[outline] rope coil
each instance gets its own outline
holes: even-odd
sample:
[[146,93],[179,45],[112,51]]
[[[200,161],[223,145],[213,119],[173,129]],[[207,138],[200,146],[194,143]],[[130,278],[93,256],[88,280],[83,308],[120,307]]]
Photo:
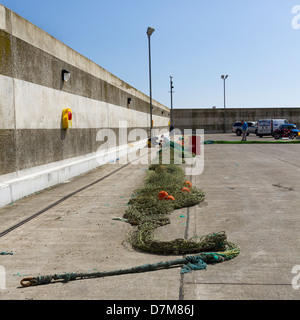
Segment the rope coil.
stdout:
[[233,244],[228,242],[227,246],[228,246],[227,250],[223,252],[203,253],[197,254],[199,255],[190,256],[180,259],[162,262],[151,264],[147,264],[132,268],[109,271],[90,273],[74,273],[58,274],[34,277],[23,278],[20,283],[24,287],[48,284],[53,281],[62,280],[65,282],[90,278],[96,278],[135,273],[139,273],[158,270],[165,269],[176,266],[182,266],[181,274],[189,273],[195,270],[202,270],[207,268],[207,264],[212,264],[222,262],[233,258],[239,254],[239,247]]

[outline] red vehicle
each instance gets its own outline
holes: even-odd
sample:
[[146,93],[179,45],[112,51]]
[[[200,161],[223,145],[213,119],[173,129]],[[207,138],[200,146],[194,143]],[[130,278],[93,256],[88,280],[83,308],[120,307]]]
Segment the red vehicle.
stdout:
[[275,139],[285,138],[294,139],[294,137],[298,135],[299,131],[295,125],[293,124],[281,124],[279,128],[274,131],[273,135]]

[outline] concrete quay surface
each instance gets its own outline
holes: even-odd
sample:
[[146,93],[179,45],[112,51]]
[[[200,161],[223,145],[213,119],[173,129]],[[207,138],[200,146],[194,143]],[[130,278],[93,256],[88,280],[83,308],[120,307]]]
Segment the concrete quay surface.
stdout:
[[[300,149],[298,144],[235,144],[217,145],[204,145],[204,173],[192,177],[192,183],[206,193],[205,201],[197,206],[174,211],[170,216],[171,224],[157,229],[155,235],[163,241],[220,231],[225,231],[229,240],[239,245],[241,249],[240,255],[232,260],[208,266],[206,271],[196,271],[181,276],[179,267],[151,272],[78,280],[67,283],[58,282],[40,286],[22,287],[19,281],[25,277],[76,272],[96,272],[130,268],[141,265],[182,258],[182,256],[163,256],[137,252],[128,244],[127,237],[134,227],[125,222],[112,219],[123,216],[129,199],[134,196],[134,190],[142,185],[148,165],[135,163],[122,168],[122,164],[108,164],[63,184],[28,197],[0,209],[0,234],[11,227],[55,203],[55,205],[26,223],[0,237],[0,251],[12,252],[14,255],[0,255],[1,276],[0,300],[178,300],[299,300],[300,246],[299,228]],[[220,134],[205,134],[205,140],[240,140],[233,133]],[[261,139],[251,135],[247,139]]]

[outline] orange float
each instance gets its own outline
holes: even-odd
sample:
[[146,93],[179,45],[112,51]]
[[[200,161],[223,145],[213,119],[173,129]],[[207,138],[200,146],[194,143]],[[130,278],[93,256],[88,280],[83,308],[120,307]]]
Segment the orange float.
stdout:
[[166,200],[174,200],[176,199],[172,196],[168,195],[165,199]]
[[191,192],[189,188],[185,187],[181,189],[182,192],[186,192],[190,193]]
[[189,188],[193,187],[192,186],[192,183],[189,181],[185,181],[184,185],[188,187]]
[[168,195],[168,193],[164,191],[160,191],[162,192],[159,192],[158,197],[160,200],[165,199]]
[[166,171],[166,170],[165,166],[161,165],[157,167],[156,166],[155,171],[158,173],[162,173],[160,172]]

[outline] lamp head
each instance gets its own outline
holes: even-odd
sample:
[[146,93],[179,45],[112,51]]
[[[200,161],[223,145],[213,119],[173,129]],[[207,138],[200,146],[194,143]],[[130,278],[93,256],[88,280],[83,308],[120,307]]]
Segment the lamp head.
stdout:
[[71,75],[70,72],[64,69],[63,71],[62,69],[62,78],[64,82],[67,82],[70,78]]
[[155,30],[154,28],[148,27],[147,31],[147,35],[150,37]]

